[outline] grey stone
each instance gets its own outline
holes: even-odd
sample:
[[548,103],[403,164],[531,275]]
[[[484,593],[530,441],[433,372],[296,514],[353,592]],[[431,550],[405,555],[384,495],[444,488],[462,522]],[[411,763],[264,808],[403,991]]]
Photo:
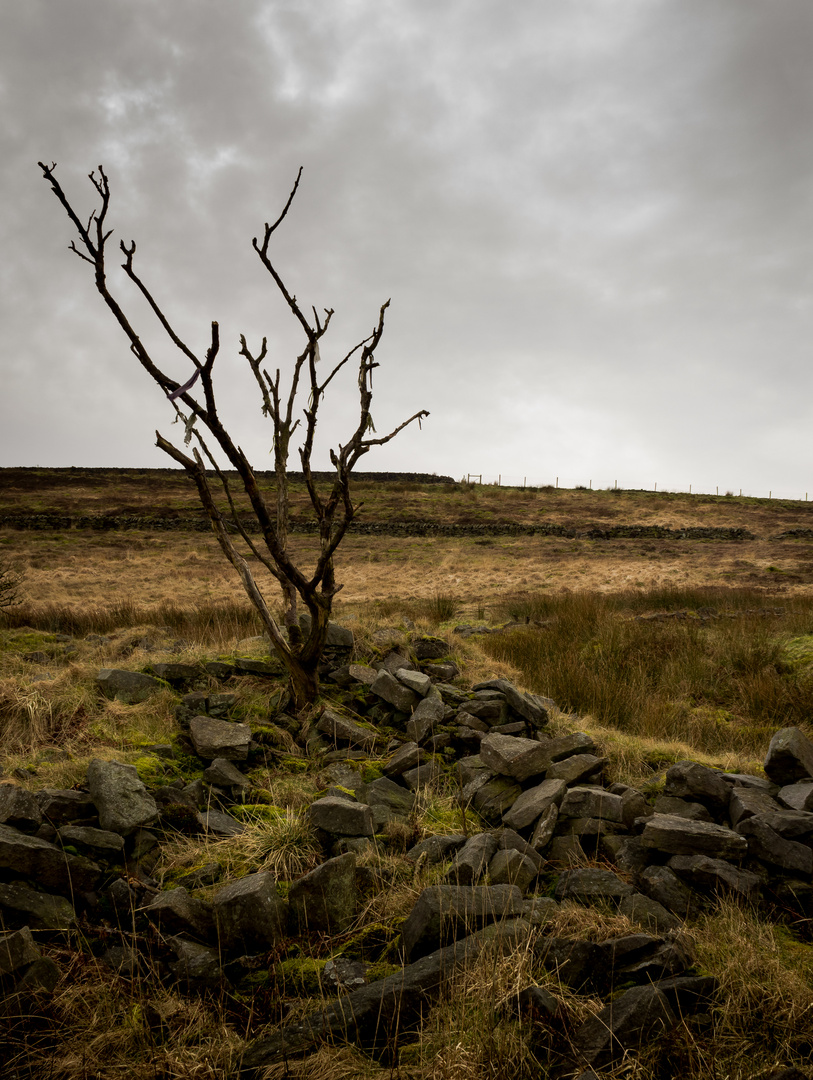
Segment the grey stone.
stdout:
[[443,862],[451,858],[465,845],[467,838],[462,834],[451,834],[447,835],[435,835],[427,837],[408,850],[405,857],[416,862],[422,855],[426,854],[426,862],[431,865]]
[[779,803],[766,791],[741,785],[736,785],[731,789],[729,805],[729,819],[734,827],[742,820],[751,816],[780,809]]
[[606,1065],[654,1040],[677,1024],[677,1018],[670,1006],[666,995],[651,985],[634,987],[617,996],[600,1012],[586,1021],[574,1032],[573,1043],[583,1060],[591,1064]]
[[250,786],[250,782],[247,776],[236,767],[231,760],[219,757],[214,759],[210,765],[204,770],[203,777],[209,784],[224,788],[246,788]]
[[148,675],[120,669],[103,669],[98,672],[97,681],[98,688],[107,699],[114,699],[127,704],[136,704],[141,703],[162,690],[164,686],[159,680]]
[[397,678],[385,669],[380,670],[375,680],[370,687],[371,692],[378,696],[401,712],[410,713],[418,704],[421,700],[420,696],[401,683]]
[[191,934],[204,940],[212,933],[213,928],[212,913],[209,905],[191,896],[186,888],[179,887],[159,892],[143,909],[150,921],[160,926],[165,933],[174,934]]
[[421,746],[433,732],[435,725],[443,721],[445,713],[445,706],[437,687],[433,687],[427,696],[420,700],[406,725],[405,730],[408,738]]
[[248,875],[228,884],[216,892],[212,901],[212,912],[220,946],[225,953],[235,955],[252,954],[272,949],[283,934],[286,918],[286,907],[277,892],[274,880],[269,873],[262,872]]
[[593,738],[584,732],[575,732],[568,735],[554,738],[549,738],[541,734],[536,737],[545,745],[550,762],[554,763],[578,754],[595,754],[596,747]]
[[397,776],[425,762],[426,755],[416,742],[410,741],[399,747],[390,760],[384,767],[384,771],[387,776]]
[[158,818],[158,810],[155,801],[139,778],[134,766],[114,761],[103,761],[95,758],[88,767],[87,780],[89,791],[98,812],[100,825],[103,830],[115,832],[125,837],[141,826],[149,824]]
[[544,745],[535,740],[520,738],[491,733],[481,741],[479,754],[486,765],[502,776],[506,776],[521,782],[544,773],[549,764]]
[[804,811],[776,808],[769,811],[763,811],[756,815],[767,825],[785,839],[798,840],[809,845],[813,840],[813,813]]
[[44,889],[53,890],[62,895],[71,896],[76,892],[88,892],[94,888],[101,874],[100,867],[85,857],[68,854],[47,841],[21,833],[5,825],[0,825],[0,870],[9,870],[16,876],[34,881]]
[[28,927],[24,927],[18,930],[0,934],[0,976],[14,975],[30,964],[36,961],[41,955],[39,948],[35,943]]
[[33,793],[24,788],[12,783],[5,782],[0,784],[0,823],[7,825],[28,833],[35,833],[42,822],[42,812],[39,802]]
[[813,744],[800,729],[793,727],[778,730],[771,740],[764,764],[765,774],[770,780],[782,786],[813,778]]
[[513,885],[506,884],[487,886],[463,886],[446,884],[431,886],[423,890],[402,927],[402,943],[406,959],[412,960],[431,952],[440,946],[463,937],[486,924],[520,914],[522,907],[522,895],[520,889]]
[[329,741],[335,745],[343,744],[370,749],[374,746],[378,739],[377,733],[369,727],[365,727],[348,718],[337,713],[326,707],[315,729],[327,737]]
[[747,844],[742,836],[732,830],[720,825],[699,821],[691,821],[672,815],[655,814],[645,825],[641,837],[643,845],[668,854],[704,854],[713,858],[740,859],[746,854]]
[[621,794],[622,804],[622,822],[628,829],[632,827],[636,819],[650,816],[654,813],[654,809],[647,801],[644,795],[639,791],[630,787]]
[[71,822],[96,817],[96,808],[89,794],[80,791],[46,788],[35,793],[41,810],[42,817],[55,826]]
[[356,883],[356,856],[351,851],[325,862],[292,884],[288,896],[292,924],[299,931],[333,933],[342,933],[352,925],[357,913],[358,895]]
[[176,955],[176,961],[168,965],[177,983],[188,989],[199,991],[204,990],[216,990],[222,988],[223,972],[218,952],[214,949],[196,942],[178,937],[171,939],[170,943]]
[[559,901],[566,899],[573,899],[587,903],[600,899],[619,900],[634,893],[633,887],[610,871],[589,867],[569,870],[560,875],[555,891],[555,898]]
[[498,850],[516,850],[531,860],[538,873],[546,862],[535,848],[514,830],[506,827],[496,829],[493,834],[498,846]]
[[695,917],[699,910],[698,900],[692,890],[686,886],[669,867],[658,865],[653,865],[645,868],[639,876],[638,880],[640,888],[645,894],[682,919]]
[[733,893],[750,902],[756,902],[759,898],[760,880],[755,874],[738,869],[730,863],[720,859],[714,859],[701,855],[680,855],[670,858],[668,865],[680,877],[694,887],[705,888],[717,893]]
[[309,808],[309,818],[312,825],[334,835],[341,836],[372,836],[374,832],[372,813],[370,806],[359,804],[355,804],[346,800],[333,797],[326,797],[314,801]]
[[245,826],[235,818],[225,812],[214,810],[207,810],[198,813],[196,817],[199,824],[204,833],[227,837],[239,835],[245,831]]
[[348,670],[351,677],[356,681],[368,686],[372,685],[378,675],[378,671],[368,665],[354,664],[350,664]]
[[413,793],[387,777],[383,777],[366,785],[364,802],[371,807],[385,807],[391,815],[403,818],[407,817],[413,809],[415,804],[415,797]]
[[591,754],[575,754],[552,764],[545,773],[547,779],[561,779],[569,786],[582,782],[599,774],[606,765],[606,759],[597,757]]
[[[471,801],[478,812],[487,823],[493,826],[497,826],[502,822],[504,814],[512,807],[522,792],[520,784],[516,781],[506,776],[494,776],[485,779],[483,783],[475,782],[477,786],[473,792]],[[465,801],[471,787],[467,786],[462,793]]]
[[704,804],[675,796],[661,795],[655,799],[653,810],[655,814],[676,816],[691,821],[698,821],[713,822],[713,816]]
[[678,929],[682,924],[681,920],[656,900],[637,892],[622,899],[619,905],[619,912],[648,930],[661,934]]
[[696,762],[682,761],[668,768],[665,779],[664,790],[665,795],[697,801],[721,811],[727,808],[731,789],[720,773]]
[[553,1017],[559,1012],[560,1006],[558,999],[545,988],[537,985],[531,985],[519,992],[517,1003],[517,1007],[520,1014],[535,1017]]
[[490,861],[497,850],[497,841],[491,833],[484,832],[475,835],[468,839],[456,855],[454,863],[448,874],[448,880],[464,886],[473,885],[483,877]]
[[406,770],[402,775],[403,781],[411,791],[415,792],[422,788],[431,787],[443,774],[442,767],[435,761],[427,761],[414,768]]
[[196,754],[203,760],[213,761],[218,758],[234,761],[242,761],[247,759],[251,740],[251,731],[248,724],[236,723],[204,716],[196,716],[190,722],[190,734]]
[[553,863],[562,865],[573,866],[582,863],[586,857],[585,851],[576,835],[555,836],[550,842],[546,850],[546,857]]
[[503,693],[511,709],[526,720],[535,728],[539,729],[545,726],[549,719],[549,710],[556,707],[550,699],[527,693],[520,692],[510,681],[503,679],[498,679],[484,683],[476,684],[474,690],[489,689],[494,689]]
[[530,841],[533,848],[539,852],[545,850],[553,837],[558,820],[558,808],[554,801],[540,816],[536,824]]
[[552,897],[533,895],[523,900],[522,917],[534,926],[544,926],[558,909],[559,905]]
[[57,831],[57,837],[62,846],[72,846],[78,848],[80,852],[96,858],[102,858],[115,861],[123,855],[124,847],[124,839],[119,833],[83,826],[67,825],[60,827]]
[[66,898],[49,894],[31,888],[20,882],[0,882],[0,906],[6,913],[4,920],[5,925],[18,920],[35,929],[48,930],[63,930],[76,928],[76,914],[71,904]]
[[408,670],[407,668],[400,668],[395,673],[395,677],[404,685],[422,698],[426,696],[430,691],[432,684],[431,678],[427,675],[421,672]]
[[584,940],[554,937],[540,937],[534,947],[534,952],[543,968],[554,972],[561,983],[575,991],[579,991],[590,983],[595,973],[598,950],[596,944]]
[[568,789],[559,807],[559,814],[560,818],[594,817],[607,821],[619,823],[622,821],[622,798],[601,788],[585,786],[575,786]]
[[782,787],[777,796],[778,802],[789,809],[808,812],[813,811],[813,780],[799,782]]
[[488,877],[491,885],[507,884],[516,886],[524,893],[537,876],[539,870],[530,857],[513,848],[498,850],[492,858],[488,867]]
[[750,855],[772,866],[808,877],[813,873],[813,850],[804,844],[785,839],[760,817],[754,816],[738,822],[737,830],[747,842],[748,851]]
[[618,870],[625,874],[637,875],[652,861],[653,853],[651,849],[644,846],[639,836],[633,836],[621,840],[615,851],[613,860]]
[[522,792],[503,817],[504,823],[512,828],[521,829],[531,826],[546,812],[551,805],[560,805],[567,790],[565,783],[560,780],[545,780],[540,784]]

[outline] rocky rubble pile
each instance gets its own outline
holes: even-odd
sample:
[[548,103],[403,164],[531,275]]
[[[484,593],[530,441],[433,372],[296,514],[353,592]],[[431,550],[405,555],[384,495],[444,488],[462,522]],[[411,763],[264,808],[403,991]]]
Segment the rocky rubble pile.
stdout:
[[[423,791],[455,790],[460,804],[475,809],[485,827],[481,832],[462,831],[426,837],[406,852],[418,880],[430,880],[401,927],[360,948],[357,958],[334,957],[333,982],[321,980],[328,1004],[247,1047],[243,1065],[248,1071],[314,1048],[326,1038],[354,1039],[376,1049],[403,1037],[457,968],[474,961],[485,947],[533,948],[538,969],[554,972],[562,986],[606,1000],[604,1011],[572,1030],[564,1002],[542,985],[527,985],[512,1007],[531,1022],[568,1032],[560,1062],[567,1071],[605,1066],[673,1027],[681,1017],[709,1009],[717,991],[713,978],[697,974],[683,924],[724,894],[807,920],[813,906],[813,744],[797,728],[778,731],[769,744],[763,777],[720,772],[686,760],[669,767],[657,797],[605,779],[606,761],[585,732],[551,736],[546,729],[554,704],[498,678],[463,689],[446,640],[419,636],[365,664],[351,662],[352,635],[335,627],[330,642],[328,704],[309,722],[286,714],[281,696],[273,721],[300,748],[296,766],[316,761],[328,783],[306,812],[324,855],[317,868],[289,883],[263,871],[221,881],[222,867],[205,861],[168,890],[151,878],[165,838],[182,830],[202,838],[237,836],[247,827],[233,808],[253,801],[248,769],[265,756],[262,725],[231,720],[235,693],[200,688],[203,669],[190,665],[153,665],[152,673],[101,671],[99,692],[136,702],[168,683],[179,691],[177,744],[155,752],[194,754],[203,768],[202,779],[147,787],[130,764],[93,760],[82,790],[29,790],[15,782],[0,783],[0,984],[6,994],[53,991],[61,971],[42,949],[80,928],[102,962],[121,975],[136,976],[150,960],[190,993],[246,984],[294,939],[343,934],[357,922],[364,896],[387,885],[370,859],[413,823]],[[564,901],[621,912],[638,926],[637,932],[598,943],[554,936],[545,927]],[[227,688],[242,672],[277,677],[273,661],[207,665]],[[398,968],[372,979],[365,962],[385,957]],[[126,944],[109,945],[109,928],[119,926]]]

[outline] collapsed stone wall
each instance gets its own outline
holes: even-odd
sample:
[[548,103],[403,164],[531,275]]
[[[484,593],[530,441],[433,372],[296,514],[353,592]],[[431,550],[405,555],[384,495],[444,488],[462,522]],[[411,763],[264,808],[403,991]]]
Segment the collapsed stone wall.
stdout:
[[[477,523],[449,524],[434,521],[374,522],[356,521],[350,525],[348,533],[360,535],[431,536],[463,537],[470,536],[549,536],[584,539],[650,539],[739,541],[756,539],[755,535],[745,528],[721,527],[688,527],[677,529],[661,526],[629,524],[608,526],[600,525],[573,526],[545,523],[530,525],[507,523],[481,524]],[[52,513],[13,513],[0,516],[0,527],[27,530],[162,531],[208,532],[212,527],[207,519],[188,515],[72,515]],[[292,533],[318,533],[318,524],[312,521],[293,520],[289,528]],[[242,525],[247,533],[259,533],[259,526],[255,519],[242,519]]]
[[[249,1073],[338,1037],[373,1047],[413,1021],[458,967],[471,963],[486,947],[532,944],[537,968],[553,971],[566,991],[607,997],[605,1009],[573,1031],[566,998],[537,983],[526,986],[512,1007],[540,1030],[558,1032],[560,1064],[602,1067],[656,1039],[684,1017],[711,1007],[719,990],[713,977],[697,973],[685,923],[726,895],[807,926],[813,907],[813,745],[797,728],[779,731],[770,742],[763,776],[731,774],[686,761],[670,766],[657,797],[605,778],[606,761],[588,734],[576,730],[553,737],[546,730],[554,704],[500,679],[461,687],[447,640],[416,635],[362,663],[353,663],[351,631],[332,626],[325,705],[310,721],[289,715],[279,693],[274,715],[258,723],[233,719],[235,681],[245,674],[278,681],[281,667],[273,660],[239,658],[196,664],[154,662],[146,672],[103,669],[98,678],[99,693],[133,705],[170,686],[178,692],[176,744],[151,750],[158,762],[186,754],[203,768],[201,780],[145,785],[131,765],[94,760],[80,789],[32,792],[15,780],[0,785],[0,988],[13,994],[54,989],[62,972],[37,943],[82,928],[109,969],[135,975],[147,966],[140,949],[161,930],[164,951],[148,961],[189,993],[251,983],[265,956],[299,934],[343,934],[357,921],[365,893],[386,886],[368,859],[407,827],[420,792],[456,790],[461,806],[476,809],[484,829],[428,836],[406,852],[418,879],[431,875],[404,924],[382,943],[380,927],[372,939],[399,963],[391,975],[367,979],[367,956],[331,958],[334,995],[314,1013],[246,1047],[242,1068]],[[274,876],[263,871],[228,881],[210,860],[163,890],[152,876],[164,841],[179,829],[201,838],[238,836],[247,827],[235,810],[253,799],[249,769],[275,750],[266,739],[287,731],[291,767],[319,764],[330,782],[306,811],[323,855],[317,868],[280,888]],[[639,931],[597,943],[552,935],[545,926],[562,902],[614,907],[638,925]],[[126,928],[128,947],[109,945],[109,924]],[[200,887],[215,885],[211,900],[194,895]]]

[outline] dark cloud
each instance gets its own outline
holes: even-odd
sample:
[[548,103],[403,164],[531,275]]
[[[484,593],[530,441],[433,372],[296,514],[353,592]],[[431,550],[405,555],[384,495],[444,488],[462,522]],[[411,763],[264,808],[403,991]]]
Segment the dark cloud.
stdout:
[[[810,451],[811,228],[813,8],[804,0],[585,0],[573,5],[551,0],[498,5],[489,0],[342,0],[338,2],[159,0],[28,0],[0,11],[0,175],[3,185],[0,339],[3,463],[163,463],[151,437],[171,419],[159,393],[143,379],[94,293],[88,267],[66,253],[71,230],[34,166],[37,159],[59,161],[59,176],[86,213],[94,204],[85,173],[103,161],[113,183],[115,236],[137,239],[139,267],[192,347],[205,350],[212,317],[222,322],[224,407],[261,461],[268,435],[245,401],[251,390],[233,347],[242,331],[255,343],[267,333],[276,364],[299,346],[296,331],[249,243],[284,203],[300,163],[306,171],[290,218],[277,236],[276,256],[298,298],[335,309],[335,355],[369,331],[381,302],[392,295],[376,408],[380,428],[425,405],[433,413],[423,432],[411,431],[371,462],[382,467],[610,483],[806,489]],[[188,364],[151,330],[142,305],[132,302],[140,329],[179,378]],[[340,439],[353,408],[352,378],[339,391],[324,441]]]

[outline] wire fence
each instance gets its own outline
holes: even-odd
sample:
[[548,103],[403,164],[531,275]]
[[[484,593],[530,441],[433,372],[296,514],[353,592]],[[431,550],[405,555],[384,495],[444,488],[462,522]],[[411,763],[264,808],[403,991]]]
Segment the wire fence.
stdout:
[[806,502],[813,496],[813,485],[810,492],[790,489],[765,489],[747,488],[731,485],[688,484],[683,487],[674,487],[654,481],[651,487],[628,485],[616,478],[598,480],[561,476],[551,476],[547,477],[498,474],[467,473],[462,479],[469,483],[523,489],[549,489],[611,491],[637,491],[658,494],[672,494],[726,497],[741,497]]

